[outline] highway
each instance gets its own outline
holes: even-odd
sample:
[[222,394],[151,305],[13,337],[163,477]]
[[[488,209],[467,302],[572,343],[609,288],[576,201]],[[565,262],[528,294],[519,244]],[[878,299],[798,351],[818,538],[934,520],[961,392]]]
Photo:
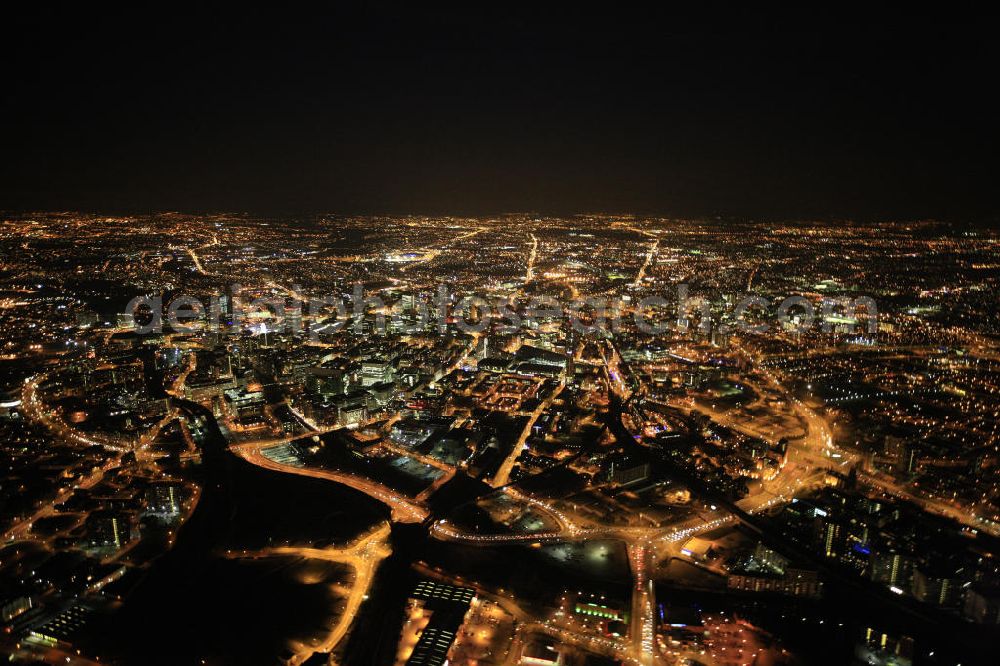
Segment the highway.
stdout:
[[631,651],[643,666],[650,666],[654,663],[656,646],[655,636],[656,632],[655,591],[652,573],[656,566],[647,540],[638,540],[627,543],[629,560],[634,580],[630,619],[630,635],[632,640]]
[[[38,387],[43,379],[41,375],[27,380],[22,390],[22,412],[27,419],[44,427],[60,439],[69,443],[82,446],[97,446],[121,453],[134,450],[138,455],[154,440],[163,427],[178,417],[179,411],[172,410],[135,440],[82,433],[51,414],[38,395]],[[8,540],[15,540],[25,538],[36,521],[56,514],[55,506],[67,499],[75,489],[89,489],[100,483],[106,473],[120,465],[121,455],[114,457],[78,483],[62,488],[52,501],[41,507],[33,514],[14,524],[3,536]]]
[[966,508],[943,501],[926,498],[916,495],[893,481],[882,478],[877,475],[862,471],[858,476],[860,481],[886,494],[914,504],[929,512],[952,519],[972,529],[984,531],[996,537],[1000,536],[1000,525],[974,514]]
[[400,272],[405,272],[414,266],[422,264],[428,263],[441,254],[441,252],[449,246],[460,241],[469,239],[488,230],[484,227],[480,227],[471,231],[461,234],[450,240],[437,246],[428,246],[422,249],[423,256],[419,260],[407,263],[400,267]]
[[637,274],[632,286],[640,286],[648,269],[651,265],[656,256],[660,241],[657,237],[652,242],[644,262]]
[[375,571],[379,563],[392,553],[388,543],[390,525],[383,523],[371,532],[356,539],[353,543],[341,548],[277,547],[254,551],[230,551],[227,556],[236,559],[249,558],[253,559],[291,556],[340,563],[350,565],[354,572],[354,578],[341,615],[326,637],[321,640],[308,643],[296,643],[295,654],[287,663],[291,666],[299,666],[317,653],[325,654],[331,652],[342,640],[352,625],[373,581]]
[[38,389],[45,376],[39,375],[26,381],[22,391],[21,409],[26,418],[44,427],[66,442],[83,446],[97,446],[118,452],[134,451],[138,454],[152,443],[158,435],[161,429],[178,416],[177,410],[170,410],[165,417],[137,437],[116,436],[108,434],[84,433],[68,425],[53,414],[38,395]]
[[511,451],[499,467],[491,482],[492,487],[498,488],[507,485],[510,474],[517,459],[521,453],[535,423],[561,392],[565,386],[564,378],[548,397],[540,403],[530,416],[518,439],[515,443]]
[[534,268],[537,257],[538,249],[538,239],[534,234],[530,234],[532,241],[532,247],[527,262],[526,271],[524,279],[524,283],[530,283],[534,278]]
[[274,444],[243,443],[231,446],[230,450],[248,462],[269,470],[327,480],[342,484],[365,494],[387,505],[391,509],[393,521],[405,523],[421,523],[428,517],[429,513],[426,508],[407,498],[401,494],[375,481],[359,476],[335,470],[300,467],[284,464],[273,460],[262,454],[262,449]]
[[33,515],[14,524],[4,535],[5,539],[12,541],[24,538],[28,535],[34,523],[43,518],[56,515],[55,506],[68,499],[75,489],[89,489],[100,483],[106,473],[120,465],[121,456],[117,456],[100,467],[94,470],[88,477],[71,487],[63,487],[53,500],[42,507]]

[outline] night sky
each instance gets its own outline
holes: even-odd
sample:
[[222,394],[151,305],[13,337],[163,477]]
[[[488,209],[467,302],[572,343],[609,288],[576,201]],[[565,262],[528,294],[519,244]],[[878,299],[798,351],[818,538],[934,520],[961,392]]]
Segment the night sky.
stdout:
[[686,216],[904,218],[939,217],[984,224],[1000,220],[997,194],[998,111],[996,101],[998,53],[995,22],[974,16],[873,16],[869,12],[777,17],[718,11],[697,16],[641,11],[582,14],[582,4],[526,10],[412,9],[339,10],[326,15],[272,14],[248,8],[213,13],[161,3],[161,14],[137,9],[97,10],[89,3],[73,9],[2,10],[0,208],[14,210],[326,212],[359,213],[639,212]]

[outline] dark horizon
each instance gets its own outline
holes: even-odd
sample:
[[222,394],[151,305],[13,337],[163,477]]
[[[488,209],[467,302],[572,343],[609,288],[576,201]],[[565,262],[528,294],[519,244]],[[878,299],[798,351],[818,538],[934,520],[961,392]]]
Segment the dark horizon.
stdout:
[[832,15],[791,24],[745,10],[731,13],[728,27],[662,10],[593,16],[552,8],[531,12],[432,12],[381,5],[376,9],[336,9],[322,16],[277,17],[260,11],[143,16],[139,11],[99,12],[89,8],[24,10],[4,22],[9,54],[5,63],[0,210],[239,211],[265,215],[301,213],[483,215],[522,210],[557,216],[596,210],[693,218],[904,220],[939,219],[965,224],[995,224],[1000,217],[994,182],[998,133],[990,84],[997,65],[997,46],[978,17],[857,17]]
[[654,220],[671,220],[711,224],[728,223],[754,225],[769,224],[796,225],[890,225],[894,226],[917,225],[937,225],[960,229],[964,227],[982,231],[1000,230],[1000,217],[973,220],[943,217],[877,217],[851,218],[833,215],[821,216],[784,216],[717,214],[697,214],[685,215],[655,211],[582,211],[570,212],[526,210],[520,211],[487,211],[474,213],[450,211],[368,211],[358,212],[325,210],[272,210],[262,211],[215,209],[111,209],[47,209],[26,207],[19,209],[0,209],[0,215],[20,216],[41,215],[77,215],[95,217],[107,216],[114,218],[144,217],[178,215],[195,218],[230,215],[262,220],[271,219],[289,221],[323,217],[349,219],[388,219],[451,218],[468,220],[515,217],[534,217],[540,220],[566,221],[574,218],[605,217],[612,219],[636,218]]

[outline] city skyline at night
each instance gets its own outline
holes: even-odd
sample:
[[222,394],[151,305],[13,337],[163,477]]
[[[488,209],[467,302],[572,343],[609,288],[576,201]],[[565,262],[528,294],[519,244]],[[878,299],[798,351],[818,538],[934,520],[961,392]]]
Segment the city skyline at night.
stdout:
[[450,8],[376,2],[307,10],[45,7],[5,10],[0,147],[0,656],[12,664],[91,666],[985,666],[995,664],[1000,611],[1000,209],[997,205],[993,22],[971,14],[784,12],[617,8],[593,14],[575,6]]

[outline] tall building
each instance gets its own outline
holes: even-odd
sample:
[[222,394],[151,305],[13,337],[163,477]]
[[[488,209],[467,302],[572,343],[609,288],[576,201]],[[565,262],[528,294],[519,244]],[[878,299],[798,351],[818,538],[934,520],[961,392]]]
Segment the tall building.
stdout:
[[871,581],[901,590],[911,590],[914,568],[916,562],[914,558],[906,553],[889,553],[873,555],[871,561]]
[[284,332],[290,334],[296,334],[302,331],[303,324],[301,304],[287,310],[283,323]]
[[392,364],[389,360],[381,359],[370,359],[362,362],[361,373],[361,383],[363,387],[368,387],[373,385],[392,381],[393,377],[393,369]]
[[120,548],[132,539],[132,524],[131,517],[126,513],[118,511],[100,511],[92,513],[88,520],[88,528],[89,540],[92,546],[103,547]]
[[917,470],[919,459],[919,450],[916,445],[912,443],[908,443],[904,448],[902,456],[896,466],[897,472],[901,474],[914,474]]
[[566,348],[566,359],[565,376],[567,381],[571,381],[575,375],[575,356],[576,344],[577,346],[575,331],[571,329],[567,335]]
[[310,368],[306,371],[306,388],[307,392],[313,395],[329,396],[342,394],[344,391],[344,379],[342,370],[338,367],[319,366]]
[[618,459],[612,460],[608,474],[609,480],[613,483],[624,486],[640,483],[649,479],[651,471],[651,464],[647,461],[643,461],[626,457],[623,457]]
[[182,504],[181,489],[179,484],[169,481],[155,482],[146,490],[145,501],[147,510],[153,513],[175,516],[180,513]]
[[416,298],[415,294],[411,292],[407,292],[402,295],[400,302],[401,309],[405,312],[413,312],[416,308]]
[[729,589],[751,592],[780,594],[784,595],[817,598],[822,595],[823,585],[818,573],[813,570],[792,567],[788,567],[783,574],[779,574],[768,572],[738,572],[730,573],[727,577],[727,585]]
[[825,557],[833,558],[837,557],[840,553],[842,549],[842,526],[836,521],[823,518],[819,518],[817,522],[819,544]]
[[922,565],[917,567],[914,573],[912,590],[914,597],[921,601],[934,605],[946,607],[956,607],[960,605],[964,594],[964,586],[967,581],[963,571],[954,567],[943,565]]

